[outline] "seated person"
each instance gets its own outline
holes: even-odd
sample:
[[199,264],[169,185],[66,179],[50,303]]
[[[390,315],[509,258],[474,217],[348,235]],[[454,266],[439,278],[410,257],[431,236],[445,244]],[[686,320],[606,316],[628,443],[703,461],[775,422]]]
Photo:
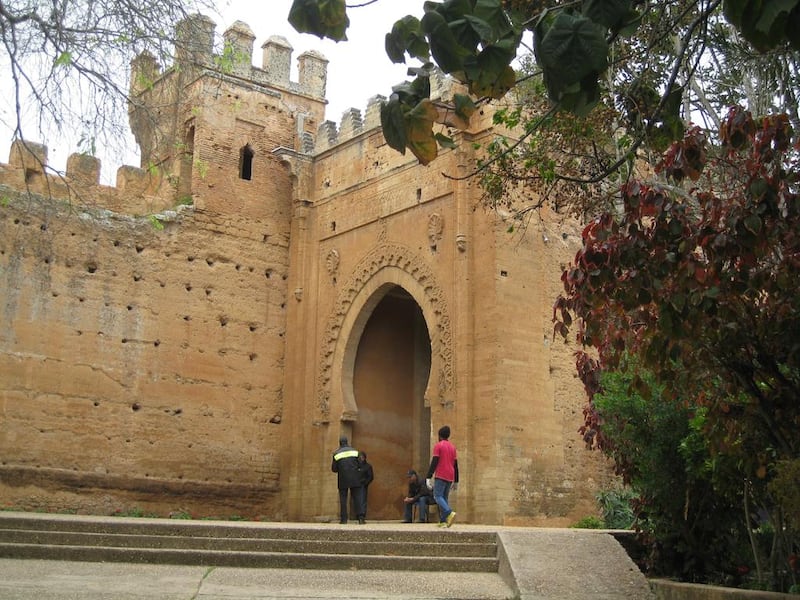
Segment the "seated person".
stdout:
[[428,505],[432,502],[431,492],[424,481],[418,476],[417,472],[413,470],[407,471],[408,483],[408,491],[407,495],[404,499],[404,516],[403,523],[412,523],[412,509],[416,504],[418,511],[418,522],[422,523],[427,522],[427,515]]

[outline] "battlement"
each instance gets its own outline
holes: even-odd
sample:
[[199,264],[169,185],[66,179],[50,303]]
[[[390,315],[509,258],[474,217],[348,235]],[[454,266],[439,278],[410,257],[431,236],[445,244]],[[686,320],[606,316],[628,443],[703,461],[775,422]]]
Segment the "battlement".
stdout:
[[100,185],[101,162],[98,158],[84,154],[74,153],[68,156],[66,170],[62,175],[49,168],[47,147],[39,143],[16,140],[12,143],[7,164],[0,163],[0,184],[21,191],[28,191],[57,199],[70,200],[79,200],[81,204],[104,208],[125,214],[140,215],[156,213],[174,204],[175,191],[171,185],[147,171],[136,167],[124,165],[117,169],[116,186]]
[[[49,167],[46,145],[17,141],[12,144],[7,165],[0,164],[0,183],[21,191],[32,191],[56,198],[71,199],[79,197],[83,203],[131,215],[152,214],[190,201],[194,193],[193,179],[204,179],[198,172],[208,159],[195,157],[195,127],[202,128],[192,114],[179,116],[178,111],[187,110],[182,97],[190,83],[210,73],[221,73],[230,85],[243,87],[256,96],[263,93],[274,99],[289,93],[299,97],[304,111],[317,112],[310,121],[308,112],[299,112],[298,125],[283,124],[279,136],[295,126],[295,149],[309,156],[319,155],[358,137],[381,129],[380,110],[387,98],[379,94],[369,98],[365,111],[355,108],[346,109],[338,123],[332,120],[323,121],[328,61],[320,52],[306,51],[298,59],[298,81],[291,81],[292,46],[283,36],[271,36],[262,45],[261,66],[252,65],[255,34],[246,23],[237,20],[223,33],[224,47],[221,54],[214,53],[215,22],[207,16],[197,14],[183,21],[176,28],[177,43],[173,67],[163,69],[152,54],[144,51],[131,61],[131,98],[139,98],[129,108],[130,125],[141,151],[142,167],[156,164],[158,168],[144,168],[124,165],[117,168],[115,185],[101,185],[101,160],[95,157],[75,152],[69,156],[64,174]],[[449,101],[460,85],[438,71],[431,74],[431,98]],[[292,119],[299,106],[291,102]],[[182,122],[178,129],[170,130],[175,122]],[[314,123],[305,128],[304,123]]]
[[[387,97],[380,95],[375,95],[368,100],[366,110],[363,116],[359,109],[351,107],[342,114],[338,127],[335,121],[327,120],[321,124],[311,153],[318,154],[356,137],[361,134],[381,127],[380,112],[382,104],[387,101]],[[451,100],[459,85],[456,81],[448,77],[438,69],[431,74],[431,99],[446,101]]]
[[[222,35],[224,46],[221,54],[214,54],[214,41],[215,21],[204,15],[196,14],[179,23],[176,29],[177,38],[175,64],[182,69],[203,68],[218,71],[260,85],[284,89],[290,92],[325,100],[328,60],[318,51],[307,51],[298,56],[298,81],[291,81],[290,77],[293,48],[283,36],[272,36],[263,43],[261,66],[252,65],[255,35],[249,25],[237,19]],[[143,90],[170,69],[163,70],[152,55],[146,52],[139,55],[132,63],[131,91],[135,94]]]

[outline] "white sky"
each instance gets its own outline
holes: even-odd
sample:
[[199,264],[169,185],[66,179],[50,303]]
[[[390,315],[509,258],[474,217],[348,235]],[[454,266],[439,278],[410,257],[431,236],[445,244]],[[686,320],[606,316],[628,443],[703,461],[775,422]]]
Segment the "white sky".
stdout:
[[[217,33],[221,34],[237,19],[250,26],[256,36],[254,44],[254,64],[260,66],[262,43],[273,34],[285,36],[293,48],[293,69],[296,69],[296,58],[305,51],[314,50],[321,52],[328,60],[327,97],[329,102],[325,117],[338,123],[343,112],[352,107],[364,110],[370,97],[379,94],[389,97],[392,85],[405,81],[407,65],[394,65],[385,54],[384,39],[395,21],[408,14],[422,17],[424,0],[379,0],[371,5],[348,9],[350,24],[346,41],[337,43],[308,34],[298,34],[287,21],[292,0],[220,0],[225,5],[220,8],[223,21],[211,14],[212,19],[217,22]],[[365,0],[348,0],[348,4],[363,4]],[[296,72],[292,78],[296,81]]]
[[[226,29],[238,20],[247,24],[255,33],[253,64],[261,67],[261,46],[272,35],[283,35],[293,47],[292,80],[297,80],[297,57],[305,51],[316,50],[328,58],[327,96],[329,103],[326,109],[326,119],[339,123],[343,112],[352,107],[365,112],[368,99],[380,93],[388,98],[392,86],[407,79],[406,73],[407,65],[393,65],[386,55],[383,40],[396,20],[408,14],[422,17],[423,0],[380,0],[367,6],[347,9],[351,24],[347,33],[348,41],[337,43],[308,34],[298,34],[287,21],[292,0],[217,0],[220,14],[208,14],[216,24],[216,36],[220,38]],[[115,185],[117,168],[123,164],[139,166],[138,148],[129,133],[131,151],[121,156],[98,146],[97,153],[102,162],[101,183]],[[68,155],[78,150],[78,133],[72,133],[60,138],[33,141],[46,143],[48,147],[48,164],[58,170],[65,170]],[[6,162],[12,139],[12,132],[0,126],[0,162]],[[363,4],[365,0],[348,0],[348,4]],[[35,127],[26,127],[25,132],[35,131]]]

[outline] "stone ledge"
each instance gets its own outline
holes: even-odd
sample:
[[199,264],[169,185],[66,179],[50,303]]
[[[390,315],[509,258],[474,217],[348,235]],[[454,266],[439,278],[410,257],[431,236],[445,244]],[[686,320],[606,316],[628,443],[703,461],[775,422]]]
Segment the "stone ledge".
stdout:
[[707,585],[678,582],[662,579],[650,579],[649,584],[657,600],[775,600],[792,599],[797,600],[799,595],[741,589]]

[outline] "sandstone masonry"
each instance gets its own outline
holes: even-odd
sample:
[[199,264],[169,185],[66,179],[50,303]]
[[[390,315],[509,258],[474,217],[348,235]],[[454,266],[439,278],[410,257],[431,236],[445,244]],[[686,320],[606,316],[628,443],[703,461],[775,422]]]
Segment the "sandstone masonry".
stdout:
[[[586,397],[574,375],[573,349],[552,338],[552,303],[559,291],[561,269],[579,247],[578,225],[552,213],[510,234],[507,216],[483,207],[476,179],[467,177],[478,159],[476,145],[494,136],[489,109],[458,137],[459,145],[426,167],[388,148],[379,127],[380,96],[370,99],[364,114],[353,108],[336,123],[325,119],[326,58],[313,51],[299,55],[299,81],[290,81],[292,47],[280,36],[263,43],[261,67],[251,65],[255,35],[240,21],[222,34],[234,62],[221,72],[212,52],[215,23],[200,15],[181,24],[178,34],[193,42],[164,70],[146,53],[132,62],[131,127],[143,153],[140,168],[121,167],[114,187],[99,185],[100,163],[92,157],[72,155],[64,179],[48,174],[45,147],[16,141],[0,173],[0,504],[19,508],[108,513],[133,510],[285,520],[336,520],[338,511],[335,477],[330,471],[331,454],[342,432],[367,453],[377,475],[369,495],[369,519],[400,519],[406,469],[425,470],[438,427],[449,423],[458,452],[462,484],[452,499],[461,520],[481,523],[565,525],[594,512],[594,493],[612,480],[601,455],[586,451],[577,433]],[[438,77],[432,84],[439,97],[451,95],[450,82]]]

